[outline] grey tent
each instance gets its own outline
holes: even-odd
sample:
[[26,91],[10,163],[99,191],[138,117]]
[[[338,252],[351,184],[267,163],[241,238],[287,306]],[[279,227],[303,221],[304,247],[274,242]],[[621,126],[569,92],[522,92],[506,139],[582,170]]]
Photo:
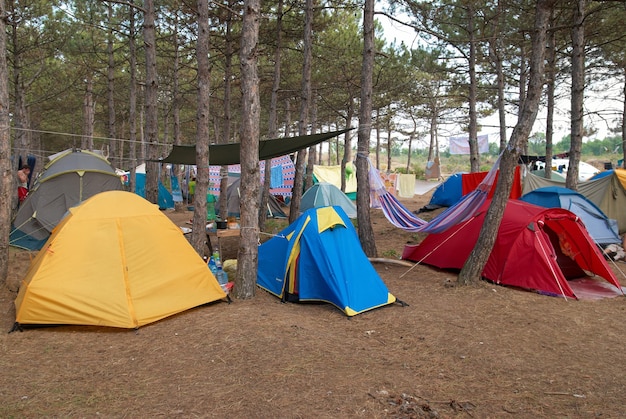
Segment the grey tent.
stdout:
[[349,197],[333,184],[325,182],[321,182],[316,184],[315,184],[304,193],[301,199],[301,205],[300,210],[303,212],[311,208],[317,207],[334,206],[340,206],[349,218],[356,218],[357,214],[356,205],[351,201]]
[[[229,183],[227,191],[227,202],[228,216],[240,217],[240,187],[241,177],[229,177]],[[285,218],[287,217],[278,201],[272,194],[269,195],[267,212],[268,216],[274,218]],[[219,215],[219,199],[215,206],[217,214]]]
[[121,180],[110,163],[101,155],[96,152],[77,149],[69,149],[51,156],[40,174],[34,181],[26,199],[20,206],[14,220],[10,235],[10,245],[36,251],[41,248],[59,222],[66,214],[68,209],[101,192],[112,190],[122,190],[123,186]]

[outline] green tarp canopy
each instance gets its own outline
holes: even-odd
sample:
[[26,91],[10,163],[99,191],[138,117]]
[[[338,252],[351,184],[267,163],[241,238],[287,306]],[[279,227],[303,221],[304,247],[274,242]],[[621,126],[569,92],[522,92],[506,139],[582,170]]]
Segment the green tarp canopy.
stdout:
[[[260,141],[259,146],[259,160],[264,160],[286,155],[315,145],[329,139],[340,135],[350,130],[350,128],[342,130],[324,133]],[[240,143],[232,143],[228,144],[213,144],[209,146],[209,165],[231,165],[240,163]],[[177,164],[196,165],[196,150],[195,145],[174,145],[170,154],[158,162]]]

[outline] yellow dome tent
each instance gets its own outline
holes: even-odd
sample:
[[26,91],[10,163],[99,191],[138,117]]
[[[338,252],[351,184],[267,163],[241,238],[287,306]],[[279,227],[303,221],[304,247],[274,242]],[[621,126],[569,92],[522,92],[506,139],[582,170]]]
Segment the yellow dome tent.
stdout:
[[16,326],[27,324],[59,324],[94,325],[127,328],[136,328],[203,304],[227,297],[205,263],[183,236],[182,231],[161,212],[156,205],[133,193],[121,191],[106,191],[98,194],[69,210],[68,215],[60,222],[34,260],[21,284],[16,301]]

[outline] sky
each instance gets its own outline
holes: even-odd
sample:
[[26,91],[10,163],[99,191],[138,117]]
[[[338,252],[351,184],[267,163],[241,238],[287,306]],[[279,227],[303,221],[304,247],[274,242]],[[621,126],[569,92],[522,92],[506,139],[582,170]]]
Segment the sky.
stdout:
[[[607,86],[602,95],[587,90],[584,103],[586,115],[584,119],[584,127],[592,127],[598,131],[596,135],[590,137],[589,139],[602,139],[610,135],[609,129],[615,127],[621,120],[621,115],[623,104],[613,98],[620,98],[624,100],[622,92],[623,86],[619,81],[611,86]],[[382,15],[375,16],[382,26],[388,43],[395,42],[399,45],[402,41],[408,46],[417,47],[417,39],[414,31],[395,22]],[[569,111],[571,107],[569,101],[569,94],[568,98],[557,103],[553,124],[555,142],[559,141],[570,132],[570,126]],[[479,120],[479,124],[483,127],[479,134],[490,134],[490,141],[499,141],[499,135],[492,136],[495,140],[491,139],[491,134],[499,134],[499,119],[497,113],[489,117]],[[545,133],[546,127],[546,110],[540,108],[532,133],[538,132]],[[516,121],[512,115],[507,115],[508,135],[512,133],[512,127]],[[440,138],[461,134],[461,132],[440,134]],[[397,17],[400,21],[402,16]],[[595,115],[600,112],[601,116]]]

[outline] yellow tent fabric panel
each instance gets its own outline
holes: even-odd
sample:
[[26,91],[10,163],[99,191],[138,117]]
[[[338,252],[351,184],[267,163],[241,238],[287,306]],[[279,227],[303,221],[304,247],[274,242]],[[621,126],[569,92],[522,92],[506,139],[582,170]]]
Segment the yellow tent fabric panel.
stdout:
[[185,239],[180,229],[152,204],[136,194],[120,191],[112,191],[99,194],[70,210],[70,214],[58,226],[33,262],[22,283],[16,302],[16,322],[23,324],[77,324],[135,328],[199,305],[224,298],[225,294],[202,259]]
[[318,233],[321,233],[329,228],[331,228],[338,224],[347,227],[337,212],[331,207],[323,207],[316,210],[317,214],[318,224]]

